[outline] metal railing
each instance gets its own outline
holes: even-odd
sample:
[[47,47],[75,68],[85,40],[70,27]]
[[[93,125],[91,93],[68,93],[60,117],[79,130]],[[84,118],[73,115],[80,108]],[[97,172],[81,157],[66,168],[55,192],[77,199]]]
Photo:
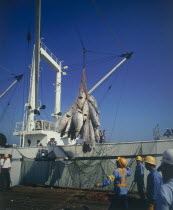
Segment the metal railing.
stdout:
[[[43,120],[35,120],[35,126],[33,130],[32,131],[42,130],[47,131],[55,131],[55,129],[54,122],[51,122]],[[22,130],[22,122],[17,122],[16,125],[15,132],[21,132]],[[24,132],[26,129],[26,123],[24,126]]]
[[43,42],[41,42],[41,46],[52,58],[55,62],[59,64],[60,62],[56,56],[51,52]]

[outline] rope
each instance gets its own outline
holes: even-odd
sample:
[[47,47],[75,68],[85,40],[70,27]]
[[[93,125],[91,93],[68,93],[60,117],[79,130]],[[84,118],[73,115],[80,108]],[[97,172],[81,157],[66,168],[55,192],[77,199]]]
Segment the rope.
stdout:
[[[117,109],[115,112],[115,116],[113,122],[112,129],[110,134],[109,141],[109,143],[112,136],[115,125],[115,123],[117,120],[118,113],[121,102],[123,93],[122,92],[121,90],[121,93],[118,104]],[[122,90],[122,88],[120,89]]]
[[112,29],[106,20],[103,14],[103,13],[96,3],[96,1],[94,0],[92,0],[92,3],[96,10],[99,16],[103,22],[103,23],[107,29],[111,34],[114,39],[118,44],[121,50],[122,48],[124,52],[125,50],[127,53],[127,50],[120,40],[119,40],[118,36],[114,33]]
[[1,65],[0,64],[0,68],[4,70],[13,76],[17,74],[12,73],[10,70],[5,67]]

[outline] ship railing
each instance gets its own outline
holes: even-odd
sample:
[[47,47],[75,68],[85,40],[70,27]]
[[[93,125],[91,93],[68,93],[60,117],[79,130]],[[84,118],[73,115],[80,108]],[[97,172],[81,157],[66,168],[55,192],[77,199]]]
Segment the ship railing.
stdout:
[[41,42],[41,46],[52,58],[56,63],[60,63],[60,62],[57,57],[53,54],[43,42]]
[[18,122],[16,123],[15,132],[19,132],[22,131],[22,122]]
[[[47,131],[55,131],[55,129],[54,122],[47,121],[43,120],[35,120],[35,127],[31,130],[34,131],[42,130]],[[26,125],[27,124],[23,125],[23,122],[18,122],[16,123],[15,132],[20,132],[28,130]]]

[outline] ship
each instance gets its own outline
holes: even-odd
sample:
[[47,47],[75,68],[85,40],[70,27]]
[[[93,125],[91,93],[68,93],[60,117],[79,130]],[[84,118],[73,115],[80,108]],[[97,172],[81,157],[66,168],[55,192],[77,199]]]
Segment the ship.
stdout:
[[[12,179],[12,185],[25,184],[42,184],[64,186],[71,186],[87,188],[92,187],[98,171],[102,170],[107,171],[103,177],[97,176],[98,180],[103,180],[108,172],[110,172],[114,166],[117,157],[122,156],[127,158],[130,166],[134,169],[134,159],[136,155],[140,155],[143,157],[147,155],[152,155],[156,157],[159,165],[159,161],[164,150],[173,146],[173,140],[172,136],[163,140],[157,133],[156,139],[152,141],[141,141],[108,143],[96,143],[95,147],[90,151],[84,152],[83,147],[84,143],[80,141],[79,135],[74,139],[67,138],[67,136],[63,136],[57,131],[55,126],[60,119],[61,115],[61,101],[62,75],[65,76],[67,67],[63,65],[63,62],[58,60],[56,57],[43,42],[40,36],[41,0],[36,0],[36,35],[31,68],[30,85],[28,101],[25,105],[25,111],[22,122],[16,124],[14,135],[20,138],[19,146],[16,145],[11,148],[0,148],[0,154],[7,153],[11,155],[12,165],[11,177]],[[55,71],[55,99],[54,112],[52,115],[55,121],[39,120],[36,116],[40,115],[40,112],[46,108],[46,106],[38,103],[38,92],[40,72],[40,59],[42,59],[48,63]],[[133,52],[126,52],[120,55],[121,61],[91,88],[88,92],[90,94],[119,67],[133,55]],[[86,175],[89,168],[91,173],[86,179],[81,179],[81,176],[77,182],[73,174],[77,176],[82,173]],[[20,74],[16,79],[16,80],[1,96],[3,97],[6,92],[22,78]],[[56,145],[48,145],[49,139],[56,139]],[[39,140],[42,146],[36,146],[38,140]],[[97,169],[98,165],[101,165],[101,168]],[[94,172],[94,180],[91,178]],[[128,186],[132,180],[129,179]],[[28,145],[28,140],[30,140],[30,145]],[[90,182],[86,182],[89,178]]]
[[[40,36],[41,26],[41,2],[36,0],[36,23],[35,42],[33,50],[32,63],[30,67],[31,71],[30,78],[30,84],[28,96],[28,102],[24,106],[24,113],[22,122],[17,122],[13,135],[19,137],[20,141],[19,143],[20,147],[28,147],[28,139],[29,141],[29,147],[36,147],[38,139],[42,146],[47,146],[50,139],[56,139],[56,146],[69,145],[75,145],[77,138],[79,142],[80,135],[78,135],[74,138],[68,138],[67,135],[62,135],[62,133],[57,131],[57,125],[60,120],[62,112],[61,108],[61,104],[62,81],[62,76],[65,76],[68,66],[63,66],[63,62],[58,59],[49,49],[43,42]],[[55,91],[55,97],[54,112],[52,115],[53,121],[49,121],[40,119],[37,118],[46,107],[46,105],[40,104],[39,93],[39,88],[40,68],[40,62],[42,61],[46,62],[55,72],[55,79],[54,83]],[[134,52],[129,52],[119,55],[121,61],[93,86],[90,90],[86,90],[88,95],[89,95],[112,74],[119,67],[125,62],[130,59]],[[22,79],[23,74],[21,75],[15,76],[15,80],[0,96],[1,100],[7,92],[18,82]],[[94,129],[98,129],[97,128],[100,124],[99,122]],[[83,45],[85,55],[86,51]],[[83,66],[84,71],[85,66]]]

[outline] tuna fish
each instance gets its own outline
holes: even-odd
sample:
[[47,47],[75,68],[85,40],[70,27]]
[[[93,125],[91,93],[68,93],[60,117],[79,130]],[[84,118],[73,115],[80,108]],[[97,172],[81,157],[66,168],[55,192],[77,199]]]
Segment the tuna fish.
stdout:
[[81,129],[83,125],[83,114],[82,113],[79,109],[73,113],[72,120],[73,125],[74,123],[75,132],[76,132],[75,136],[77,137],[78,136]]
[[72,117],[69,118],[71,119],[69,119],[65,130],[65,134],[67,134],[69,132],[72,122]]
[[94,128],[95,137],[95,141],[98,142],[99,142],[100,138],[99,133],[99,131],[97,127],[95,130]]
[[98,128],[96,127],[100,126],[99,116],[96,112],[95,109],[91,103],[89,103],[89,111],[91,120],[94,128]]
[[95,147],[95,135],[93,127],[91,120],[89,122],[89,131],[90,143],[91,149],[94,149]]
[[82,114],[83,112],[84,121],[86,121],[86,120],[89,116],[89,110],[88,101],[86,100],[83,107]]
[[84,90],[80,91],[77,99],[77,105],[80,110],[82,110],[84,104],[86,100],[86,95],[84,91],[82,91]]
[[83,139],[82,137],[83,143],[84,141],[87,145],[88,144],[90,143],[89,132],[89,120],[87,119],[84,124],[83,129]]
[[72,112],[73,111],[71,107],[71,109],[61,117],[59,119],[55,124],[55,128],[58,133],[61,133],[62,131],[66,126],[70,118],[71,118]]
[[94,96],[90,95],[88,95],[88,99],[89,101],[95,109],[96,113],[99,114],[99,111],[96,99],[95,100]]
[[66,114],[61,117],[55,125],[56,129],[60,134],[61,132],[61,136],[67,135],[72,140],[77,138],[79,134],[84,143],[83,146],[83,152],[90,152],[92,148],[93,150],[95,147],[95,142],[100,140],[98,139],[100,139],[97,127],[100,126],[99,116],[99,112],[97,103],[95,99],[92,95],[88,95],[86,84],[86,80],[85,75],[83,70],[83,74],[81,83],[78,96],[74,104],[71,108]]

